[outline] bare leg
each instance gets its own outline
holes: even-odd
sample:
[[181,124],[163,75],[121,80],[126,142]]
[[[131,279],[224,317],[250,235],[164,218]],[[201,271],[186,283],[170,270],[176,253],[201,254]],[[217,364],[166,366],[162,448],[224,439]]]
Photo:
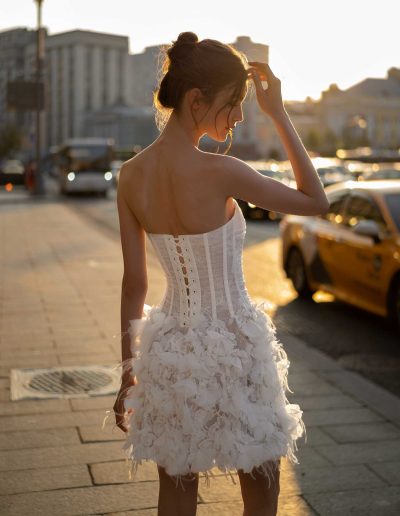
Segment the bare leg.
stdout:
[[276,516],[278,507],[278,500],[280,489],[280,473],[278,469],[274,470],[274,477],[269,485],[269,479],[254,469],[252,473],[255,479],[249,473],[245,473],[241,470],[238,470],[244,507],[244,511],[243,516]]
[[158,516],[195,516],[197,509],[197,501],[199,478],[198,473],[189,474],[185,477],[182,477],[183,489],[180,482],[176,487],[176,479],[168,475],[163,467],[157,465],[159,476],[160,484],[158,504]]

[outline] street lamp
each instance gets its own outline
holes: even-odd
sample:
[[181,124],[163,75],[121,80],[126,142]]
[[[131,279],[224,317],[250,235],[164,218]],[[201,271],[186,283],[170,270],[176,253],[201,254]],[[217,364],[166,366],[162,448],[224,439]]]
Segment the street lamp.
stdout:
[[34,188],[33,193],[36,195],[43,195],[46,193],[41,163],[41,142],[42,138],[41,129],[41,112],[44,106],[42,78],[42,71],[44,59],[44,34],[42,28],[41,9],[43,0],[34,0],[37,5],[37,33],[36,56],[36,170]]

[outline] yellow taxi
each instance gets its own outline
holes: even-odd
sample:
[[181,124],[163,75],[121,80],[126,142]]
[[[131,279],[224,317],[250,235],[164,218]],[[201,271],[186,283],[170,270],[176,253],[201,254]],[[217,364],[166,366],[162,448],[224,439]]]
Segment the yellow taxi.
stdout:
[[381,316],[389,318],[400,331],[400,180],[355,181],[351,180],[327,186],[325,192],[331,206],[326,213],[316,216],[302,216],[286,214],[280,223],[282,265],[286,275],[292,282],[295,289],[301,297],[311,296],[317,289],[329,292],[339,299]]

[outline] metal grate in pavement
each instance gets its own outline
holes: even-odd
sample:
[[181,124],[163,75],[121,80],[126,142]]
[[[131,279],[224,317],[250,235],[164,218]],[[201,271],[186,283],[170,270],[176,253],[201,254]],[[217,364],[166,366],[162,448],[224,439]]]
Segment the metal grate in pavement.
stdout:
[[114,366],[108,365],[96,365],[94,366],[79,366],[55,367],[43,369],[36,369],[28,368],[11,370],[11,400],[54,398],[77,398],[97,396],[113,394],[118,392],[120,385],[120,373]]

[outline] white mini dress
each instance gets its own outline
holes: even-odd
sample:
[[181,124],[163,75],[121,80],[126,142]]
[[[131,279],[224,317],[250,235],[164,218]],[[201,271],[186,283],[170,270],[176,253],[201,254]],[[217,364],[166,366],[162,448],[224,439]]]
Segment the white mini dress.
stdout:
[[270,479],[274,468],[280,468],[280,458],[285,457],[294,464],[298,464],[296,439],[306,434],[300,405],[288,403],[285,393],[289,390],[288,381],[289,360],[282,344],[276,339],[276,327],[264,308],[264,303],[255,303],[248,295],[243,276],[242,261],[246,221],[236,200],[234,215],[226,224],[206,233],[174,236],[170,234],[148,234],[166,276],[167,286],[162,301],[152,306],[145,305],[142,319],[131,319],[129,328],[132,357],[128,363],[137,383],[128,389],[125,400],[126,439],[122,446],[130,463],[130,478],[135,476],[138,466],[147,459],[165,468],[166,472],[179,481],[181,476],[196,472],[204,474],[208,486],[213,467],[217,468],[236,483],[232,474],[239,469],[249,473],[255,468]]

